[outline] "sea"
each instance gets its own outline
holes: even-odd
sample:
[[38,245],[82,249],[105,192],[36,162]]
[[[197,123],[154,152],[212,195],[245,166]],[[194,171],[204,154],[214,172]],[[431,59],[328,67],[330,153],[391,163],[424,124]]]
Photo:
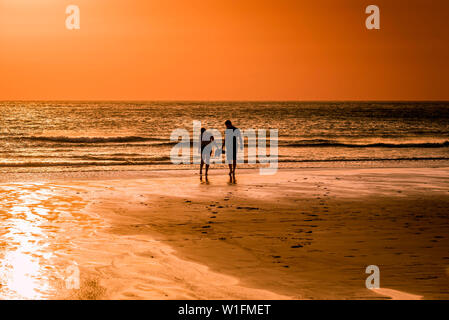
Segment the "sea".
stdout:
[[[278,163],[280,168],[312,167],[395,166],[399,165],[428,166],[447,166],[449,158],[449,102],[213,102],[176,101],[171,102],[119,101],[2,101],[0,105],[0,172],[48,172],[61,171],[168,170],[194,168],[193,164],[173,164],[169,154],[177,142],[170,139],[175,129],[187,129],[193,140],[193,121],[201,121],[201,127],[219,130],[224,136],[225,128],[224,122],[229,119],[243,131],[250,129],[278,129]],[[242,164],[243,167],[258,166],[253,164]]]

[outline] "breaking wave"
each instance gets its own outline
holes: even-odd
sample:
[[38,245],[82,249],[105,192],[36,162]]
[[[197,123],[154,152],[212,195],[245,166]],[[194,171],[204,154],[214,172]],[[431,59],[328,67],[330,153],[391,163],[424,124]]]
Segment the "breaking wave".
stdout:
[[52,142],[75,143],[84,143],[88,144],[101,143],[115,143],[134,142],[157,141],[167,141],[164,139],[153,138],[147,137],[133,136],[111,137],[73,137],[61,136],[57,137],[49,136],[32,136],[28,137],[18,137],[13,139],[20,140],[38,141],[47,142]]
[[340,143],[340,142],[324,140],[304,140],[296,142],[283,144],[281,143],[278,145],[283,145],[289,147],[335,147],[358,148],[442,148],[449,147],[449,140],[441,143],[427,142],[429,143],[382,143],[362,144]]

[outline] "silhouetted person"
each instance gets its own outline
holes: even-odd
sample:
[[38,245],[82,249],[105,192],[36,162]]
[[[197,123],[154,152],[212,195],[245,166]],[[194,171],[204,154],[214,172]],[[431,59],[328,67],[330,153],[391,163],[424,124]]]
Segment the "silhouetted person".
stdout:
[[225,152],[230,171],[229,174],[230,178],[230,182],[236,182],[235,176],[235,172],[237,164],[237,148],[239,147],[240,150],[243,150],[243,143],[241,133],[239,129],[232,125],[232,123],[229,119],[225,123],[227,129],[226,130],[225,140],[223,142],[222,149],[226,148],[226,152]]
[[[200,150],[201,155],[200,174],[200,179],[202,182],[202,172],[204,164],[206,165],[205,174],[205,178],[207,182],[208,180],[208,172],[210,165],[210,160],[212,153],[212,148],[214,144],[217,149],[218,147],[214,140],[214,138],[210,133],[206,132],[206,131],[205,127],[201,129],[200,140]],[[211,144],[210,149],[206,150],[204,149]]]

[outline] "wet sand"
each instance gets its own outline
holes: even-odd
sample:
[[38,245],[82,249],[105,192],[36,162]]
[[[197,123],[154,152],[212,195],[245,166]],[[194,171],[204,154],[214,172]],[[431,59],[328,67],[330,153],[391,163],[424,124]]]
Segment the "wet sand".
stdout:
[[[260,176],[256,170],[241,170],[236,184],[229,184],[223,171],[213,171],[209,184],[203,183],[190,171],[140,173],[118,173],[95,177],[91,175],[69,178],[56,175],[18,181],[0,183],[2,228],[0,234],[0,274],[3,278],[0,293],[1,298],[148,299],[381,299],[400,298],[449,299],[449,285],[449,168],[349,169],[316,169],[282,170],[272,177]],[[369,264],[380,267],[380,290],[365,289],[366,268]],[[67,289],[63,280],[70,265],[76,265],[80,269],[81,286],[79,290]]]

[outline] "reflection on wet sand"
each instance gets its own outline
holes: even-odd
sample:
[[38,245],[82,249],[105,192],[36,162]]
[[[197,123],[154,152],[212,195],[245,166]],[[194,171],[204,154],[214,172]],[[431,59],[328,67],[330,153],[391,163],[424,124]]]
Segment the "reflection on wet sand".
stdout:
[[[102,181],[19,184],[0,184],[0,224],[2,228],[0,235],[0,299],[227,299],[283,299],[287,297],[262,289],[248,288],[240,285],[237,278],[211,271],[207,266],[179,258],[171,247],[154,237],[146,227],[138,225],[142,217],[150,217],[146,201],[151,201],[143,193],[155,191],[161,188],[174,190],[172,181],[161,182],[148,191],[148,180],[120,181]],[[135,212],[137,216],[129,215],[130,211]]]
[[55,193],[56,186],[35,183],[31,184],[12,184],[0,187],[0,299],[43,299],[52,297],[64,283],[65,268],[73,262],[63,258],[70,249],[70,237],[80,229],[94,228],[94,224],[89,225],[88,216],[81,213],[85,205],[80,197],[66,195],[62,192]]

